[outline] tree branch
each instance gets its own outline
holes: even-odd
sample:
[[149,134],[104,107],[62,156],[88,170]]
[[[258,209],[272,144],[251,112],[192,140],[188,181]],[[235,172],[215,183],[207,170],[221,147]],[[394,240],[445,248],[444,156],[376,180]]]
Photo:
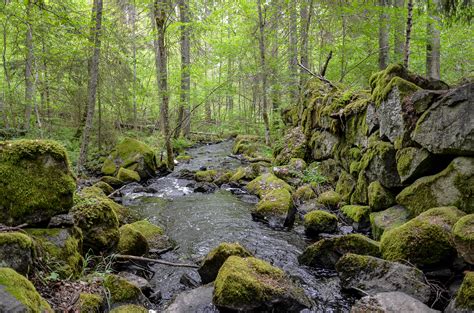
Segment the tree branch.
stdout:
[[304,66],[299,62],[298,61],[298,66],[299,66],[309,74],[317,78],[328,85],[333,88],[335,88],[335,85],[329,81],[329,80],[322,76],[318,74],[314,73],[310,70]]
[[198,268],[200,267],[194,264],[174,263],[162,260],[136,256],[128,255],[124,255],[118,254],[114,256],[117,259],[127,260],[140,261],[154,263],[171,266],[178,267],[194,268]]

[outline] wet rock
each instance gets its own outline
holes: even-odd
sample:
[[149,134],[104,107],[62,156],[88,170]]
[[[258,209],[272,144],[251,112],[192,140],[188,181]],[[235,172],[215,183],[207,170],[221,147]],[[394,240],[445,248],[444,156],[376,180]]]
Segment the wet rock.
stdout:
[[279,189],[283,188],[291,192],[293,188],[281,179],[270,173],[265,174],[261,175],[250,182],[246,187],[249,192],[260,197],[266,196],[265,195],[275,189]]
[[215,192],[218,188],[218,186],[217,185],[213,183],[203,182],[199,182],[195,184],[194,185],[194,192],[203,193],[210,193]]
[[358,231],[367,231],[370,226],[370,221],[369,217],[371,210],[369,206],[353,205],[347,205],[342,207],[340,211],[348,222],[352,224],[353,228]]
[[473,104],[472,99],[474,92],[474,83],[469,83],[450,91],[437,102],[430,107],[430,109],[423,114],[418,121],[412,137],[415,141],[432,153],[439,154],[474,155],[474,115],[472,114]]
[[212,312],[214,307],[212,303],[212,299],[214,288],[212,285],[205,285],[192,290],[184,292],[178,295],[174,301],[164,310],[164,313],[176,313],[199,312]]
[[461,285],[454,298],[450,302],[448,306],[445,311],[447,313],[466,313],[474,311],[474,272],[467,272]]
[[124,185],[125,183],[117,178],[110,176],[104,176],[100,178],[101,183],[102,182],[104,182],[108,184],[114,188],[118,188]]
[[368,203],[372,211],[377,212],[375,211],[380,211],[388,208],[396,203],[395,198],[391,192],[380,184],[380,182],[376,181],[369,184],[368,189]]
[[340,140],[337,136],[327,131],[317,131],[313,133],[310,141],[310,145],[312,149],[312,155],[313,159],[319,161],[331,158],[333,157],[335,149]]
[[110,313],[148,313],[149,311],[148,309],[142,306],[136,305],[121,305],[111,310]]
[[121,167],[118,171],[117,176],[117,178],[125,183],[132,182],[138,182],[140,181],[140,177],[138,173],[135,171],[126,169]]
[[431,292],[431,288],[426,282],[426,278],[421,270],[408,266],[399,263],[387,261],[374,257],[348,253],[339,259],[336,265],[336,269],[341,279],[341,286],[345,289],[350,289],[361,290],[365,293],[373,296],[382,292],[399,291],[417,299],[426,304],[430,300]]
[[260,312],[264,311],[279,312],[298,312],[311,306],[309,299],[305,296],[304,291],[300,288],[294,285],[282,270],[272,266],[266,262],[252,257],[244,258],[234,256],[229,257],[221,268],[215,282],[215,288],[213,294],[213,302],[219,309],[252,312]]
[[317,211],[312,211],[308,213],[304,216],[304,222],[305,232],[308,236],[313,237],[317,237],[321,233],[334,233],[337,228],[337,221],[338,223],[337,217],[333,214],[320,210],[315,210]]
[[351,310],[351,313],[365,313],[370,312],[385,313],[406,312],[429,313],[441,312],[432,309],[418,300],[402,292],[395,292],[385,292],[377,294],[373,296],[366,296],[355,303]]
[[131,225],[124,225],[119,228],[120,236],[117,246],[117,252],[121,254],[127,255],[142,256],[148,253],[149,249],[148,242],[144,236]]
[[179,281],[181,284],[189,288],[195,288],[199,286],[200,285],[199,281],[196,280],[189,275],[189,274],[186,273],[182,275]]
[[92,186],[95,187],[99,188],[107,195],[111,194],[114,190],[114,188],[110,185],[105,182],[101,181],[98,181]]
[[104,279],[103,284],[104,288],[106,288],[110,294],[110,299],[112,307],[117,307],[124,304],[140,304],[146,301],[145,297],[139,288],[135,285],[131,283],[126,279],[117,275],[111,274],[107,274]]
[[40,295],[30,281],[23,276],[19,274],[14,270],[10,268],[0,268],[0,312],[53,312],[49,305]]
[[195,173],[195,172],[188,169],[180,169],[177,174],[177,178],[181,179],[192,180],[194,179]]
[[474,214],[469,214],[459,219],[456,223],[453,228],[453,232],[455,245],[459,255],[467,262],[474,265]]
[[131,138],[126,138],[115,147],[112,152],[105,161],[102,167],[102,174],[110,176],[115,176],[121,167],[138,173],[141,179],[150,178],[154,176],[158,168],[158,163],[155,154],[151,148],[142,142]]
[[251,214],[254,219],[268,223],[271,227],[276,228],[291,227],[294,221],[296,210],[293,204],[293,201],[290,192],[286,189],[282,188],[280,189],[276,189],[271,191],[264,196],[252,210]]
[[0,142],[0,223],[14,226],[27,223],[31,226],[36,224],[47,223],[55,215],[67,213],[73,205],[73,194],[76,188],[75,178],[70,169],[65,149],[59,144],[53,141],[43,140],[17,140]]
[[248,250],[243,247],[238,243],[222,243],[215,248],[206,256],[198,270],[202,283],[206,284],[214,281],[217,276],[219,270],[229,256],[234,256],[247,257],[252,255]]
[[33,267],[34,244],[31,238],[23,233],[17,232],[0,232],[0,267],[8,267],[13,269],[21,274],[28,274]]
[[196,171],[194,179],[198,182],[205,182],[210,183],[214,181],[217,178],[218,174],[216,170],[206,170],[202,171]]
[[435,175],[423,177],[417,180],[411,185],[402,190],[396,198],[397,202],[407,208],[413,217],[433,207],[448,206],[452,205],[457,207],[467,213],[474,213],[474,197],[470,196],[474,193],[474,158],[462,157],[458,157],[452,161],[448,167],[439,173]]
[[397,163],[397,170],[400,176],[401,182],[404,183],[411,182],[421,177],[427,173],[433,168],[433,164],[434,158],[426,149],[420,149],[413,147],[408,147],[397,151],[396,155]]
[[394,206],[383,211],[371,213],[370,216],[370,221],[371,225],[372,235],[375,240],[379,240],[384,232],[396,227],[401,226],[409,220],[409,213],[404,207],[400,206]]
[[168,248],[172,245],[171,244],[168,237],[164,235],[164,232],[162,228],[153,224],[146,220],[142,220],[129,224],[132,228],[142,234],[145,239],[147,240],[150,251],[155,250],[160,250]]
[[256,178],[261,174],[261,170],[259,165],[255,164],[250,165],[252,166],[243,167],[239,167],[236,172],[232,174],[228,181],[231,182],[235,183],[239,183],[248,182]]
[[365,255],[380,256],[379,243],[359,234],[350,234],[348,235],[339,236],[323,239],[307,247],[298,259],[301,264],[314,267],[319,267],[333,269],[338,260],[346,253],[355,253]]
[[52,217],[48,225],[48,228],[54,228],[69,227],[74,226],[74,218],[73,214],[67,213],[69,214],[63,214],[57,215]]
[[145,279],[132,273],[128,272],[121,272],[117,274],[126,280],[131,284],[137,287],[141,290],[144,295],[148,295],[152,292],[152,288],[150,283]]
[[284,146],[278,153],[275,157],[275,165],[282,165],[286,164],[293,158],[304,158],[306,154],[307,144],[306,136],[305,136],[301,127],[296,127],[287,132],[283,139]]

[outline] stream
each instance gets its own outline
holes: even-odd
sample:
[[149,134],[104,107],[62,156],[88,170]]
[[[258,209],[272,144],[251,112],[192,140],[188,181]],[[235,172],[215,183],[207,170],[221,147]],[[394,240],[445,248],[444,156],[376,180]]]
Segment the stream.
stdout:
[[[320,271],[299,265],[297,258],[308,244],[300,226],[290,231],[280,231],[274,230],[265,225],[251,220],[250,208],[259,200],[241,190],[224,187],[211,194],[193,193],[193,189],[188,187],[193,181],[179,178],[178,173],[183,170],[190,170],[226,168],[232,169],[241,165],[239,160],[229,157],[233,142],[225,141],[220,143],[200,146],[189,149],[187,153],[194,158],[188,163],[179,164],[173,173],[167,176],[150,180],[146,186],[159,192],[144,192],[139,188],[127,188],[122,199],[122,203],[153,223],[163,226],[167,235],[178,245],[175,250],[161,255],[162,259],[177,262],[198,262],[211,250],[222,242],[239,242],[256,256],[282,269],[303,287],[306,293],[316,303],[310,312],[348,312],[352,302],[350,296],[341,293],[338,278],[334,272]],[[177,295],[191,289],[193,284],[200,284],[200,279],[196,269],[180,268],[161,265],[152,265],[154,274],[151,283],[153,288],[162,294],[158,311],[163,311]],[[202,292],[196,291],[190,295],[193,303],[192,310],[188,308],[188,312],[220,312],[211,303],[211,295],[209,287]],[[186,312],[178,309],[171,312]]]

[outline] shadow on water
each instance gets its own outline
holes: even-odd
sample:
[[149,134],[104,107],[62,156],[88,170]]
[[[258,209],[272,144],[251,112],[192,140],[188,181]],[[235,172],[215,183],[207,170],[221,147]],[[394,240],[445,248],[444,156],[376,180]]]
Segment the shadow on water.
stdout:
[[[124,204],[134,209],[139,215],[165,227],[167,234],[179,246],[175,251],[164,254],[161,258],[173,261],[189,261],[196,262],[203,258],[210,250],[222,242],[239,242],[257,256],[283,269],[296,281],[300,283],[309,297],[315,300],[316,306],[312,309],[317,312],[340,312],[349,311],[351,301],[341,293],[337,276],[329,272],[318,272],[298,264],[297,258],[307,244],[300,233],[293,231],[281,231],[273,230],[262,224],[252,221],[250,209],[254,204],[246,202],[226,190],[220,190],[211,194],[193,193],[187,186],[190,181],[179,179],[172,175],[154,180],[148,185],[159,192],[153,194],[133,193],[126,194],[123,199]],[[177,294],[189,288],[183,280],[200,282],[197,270],[156,265],[152,268],[155,272],[152,282],[155,288],[161,291],[161,306],[165,307]],[[231,142],[222,143],[194,148],[187,151],[194,159],[188,164],[179,165],[177,170],[185,169],[196,170],[201,167],[214,168],[234,168],[239,165],[239,161],[228,157],[231,147]],[[218,312],[210,303],[210,299],[201,307],[195,308],[195,312]]]

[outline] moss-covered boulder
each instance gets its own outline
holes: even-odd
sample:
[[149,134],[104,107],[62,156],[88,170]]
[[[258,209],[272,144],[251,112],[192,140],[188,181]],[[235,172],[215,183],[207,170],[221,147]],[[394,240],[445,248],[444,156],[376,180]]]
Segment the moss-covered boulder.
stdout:
[[195,174],[195,180],[199,182],[212,182],[217,178],[218,174],[216,170],[206,170],[204,171],[197,171]]
[[381,185],[379,181],[375,181],[370,183],[368,187],[368,203],[370,207],[372,212],[380,211],[386,209],[390,207],[396,203],[394,195],[387,189]]
[[306,297],[302,289],[294,285],[281,269],[275,267],[264,261],[252,257],[244,258],[236,256],[230,256],[221,267],[215,282],[215,288],[213,294],[213,303],[220,309],[235,311],[256,312],[268,311],[275,312],[298,312],[311,306],[310,302]]
[[311,186],[312,185],[307,184],[298,188],[293,194],[293,198],[295,203],[300,204],[308,200],[315,199],[316,195],[314,191]]
[[139,232],[147,240],[150,251],[155,250],[161,250],[169,247],[171,244],[167,236],[164,235],[164,230],[160,227],[151,223],[147,220],[143,220],[128,224],[131,228]]
[[368,295],[374,295],[381,292],[400,291],[405,293],[425,303],[430,300],[431,292],[431,288],[426,282],[426,278],[421,270],[413,267],[394,262],[387,261],[371,256],[348,253],[339,259],[336,265],[336,269],[341,280],[341,286],[345,289],[361,290]]
[[338,205],[342,200],[342,198],[340,194],[332,190],[331,190],[323,192],[319,195],[317,199],[318,203],[319,203],[328,207],[333,208],[337,207]]
[[445,312],[450,313],[466,313],[474,311],[474,272],[467,272],[460,287],[455,296],[454,299],[452,299]]
[[278,228],[287,227],[291,227],[294,220],[295,213],[296,213],[291,195],[287,189],[282,188],[273,190],[266,194],[257,204],[252,210],[251,214],[254,219],[268,223],[272,227]]
[[117,178],[125,183],[134,182],[139,182],[140,180],[140,176],[136,171],[127,169],[122,167],[118,170],[117,177]]
[[458,157],[452,161],[448,167],[439,173],[431,176],[423,177],[417,180],[411,185],[402,190],[396,198],[398,203],[408,208],[412,216],[416,216],[430,208],[444,206],[455,206],[463,211],[467,213],[474,213],[474,178],[474,158],[466,157]]
[[459,219],[456,223],[453,228],[453,232],[455,245],[459,255],[467,262],[474,265],[474,214],[469,214]]
[[275,189],[285,189],[290,192],[292,192],[293,188],[283,180],[270,173],[262,174],[247,184],[246,189],[251,193],[261,197],[265,196],[268,193]]
[[345,171],[342,171],[340,176],[337,182],[335,191],[339,194],[341,195],[341,197],[342,201],[349,202],[356,185],[356,180],[352,175]]
[[147,254],[149,250],[148,242],[144,236],[132,226],[127,224],[120,227],[119,232],[120,232],[120,236],[117,247],[117,251],[122,254],[129,255],[141,256]]
[[298,259],[301,264],[314,267],[319,267],[333,269],[340,258],[347,253],[354,253],[363,255],[380,256],[379,243],[364,236],[359,234],[351,234],[347,235],[339,236],[323,239],[307,247]]
[[115,177],[109,176],[102,176],[100,179],[100,181],[106,183],[114,188],[118,188],[124,185],[124,182]]
[[352,224],[355,230],[362,231],[368,229],[370,225],[370,221],[369,217],[371,210],[369,206],[353,205],[347,205],[342,207],[340,211],[348,222]]
[[429,170],[433,168],[434,156],[425,149],[421,149],[413,147],[408,147],[397,151],[396,156],[397,166],[397,170],[400,176],[401,181],[403,184],[410,183],[426,174]]
[[274,175],[283,180],[292,186],[295,187],[302,185],[304,178],[303,172],[300,170],[296,169],[290,165],[286,165],[282,166],[276,166],[272,168],[272,171]]
[[144,298],[144,296],[139,288],[126,280],[126,279],[114,274],[107,274],[104,279],[103,284],[104,288],[109,292],[112,305],[123,304],[136,304],[140,303],[140,300]]
[[308,236],[313,237],[317,237],[321,233],[334,233],[337,229],[337,221],[338,223],[337,217],[333,214],[320,210],[316,210],[305,214],[304,219],[304,224],[305,232]]
[[275,156],[275,165],[283,165],[289,163],[292,158],[299,158],[304,159],[307,151],[307,140],[302,128],[301,127],[297,127],[292,129],[287,132],[283,139],[284,144],[282,148],[277,150]]
[[14,270],[10,268],[0,267],[0,294],[1,298],[0,305],[0,312],[53,312],[50,306],[40,295],[30,281],[23,276],[19,274]]
[[77,277],[81,272],[83,267],[82,246],[83,241],[82,232],[79,228],[75,227],[69,228],[59,228],[37,229],[28,229],[27,231],[29,235],[33,237],[37,244],[41,256],[53,271],[59,274],[61,278],[66,278]]
[[227,259],[227,258],[231,256],[248,257],[252,255],[248,250],[243,247],[238,243],[222,243],[215,248],[206,256],[198,270],[202,283],[206,284],[214,281],[221,267]]
[[385,210],[378,212],[371,213],[369,217],[371,226],[372,236],[375,240],[380,240],[380,239],[384,232],[396,227],[401,226],[409,220],[409,213],[405,207],[399,206],[394,206]]
[[365,174],[365,170],[362,170],[358,175],[357,182],[354,190],[351,196],[350,202],[353,204],[368,204],[368,189],[369,183],[367,179]]
[[315,131],[312,135],[309,145],[311,148],[311,155],[313,159],[319,161],[327,159],[333,157],[335,149],[341,139],[328,131]]
[[183,154],[178,154],[180,155],[176,156],[176,160],[181,163],[189,163],[189,162],[192,158],[192,156],[191,155]]
[[126,138],[117,145],[115,147],[105,161],[102,167],[102,174],[110,176],[115,176],[118,172],[120,168],[136,171],[139,175],[141,179],[149,178],[154,176],[157,170],[158,166],[157,160],[154,152],[147,144],[131,138]]
[[149,310],[142,306],[138,305],[121,305],[111,310],[110,313],[147,313],[150,311]]
[[73,205],[73,195],[76,188],[75,178],[70,169],[67,155],[65,149],[59,144],[53,141],[43,140],[19,140],[15,141],[0,141],[0,223],[10,225],[18,225],[24,223],[31,225],[48,222],[52,216],[68,212]]
[[101,295],[88,293],[81,293],[79,296],[79,301],[78,308],[80,312],[94,313],[98,313],[102,312],[102,308],[104,303],[104,299]]
[[255,157],[259,148],[259,144],[260,138],[256,136],[244,135],[240,135],[236,137],[235,142],[232,149],[232,153],[238,155],[244,155],[252,157]]
[[20,232],[0,232],[0,267],[8,267],[12,268],[21,274],[25,274],[29,273],[33,266],[34,248],[34,241],[27,235]]
[[103,181],[99,181],[92,186],[95,187],[99,188],[103,191],[105,195],[108,195],[114,192],[114,188],[110,185],[107,183]]

